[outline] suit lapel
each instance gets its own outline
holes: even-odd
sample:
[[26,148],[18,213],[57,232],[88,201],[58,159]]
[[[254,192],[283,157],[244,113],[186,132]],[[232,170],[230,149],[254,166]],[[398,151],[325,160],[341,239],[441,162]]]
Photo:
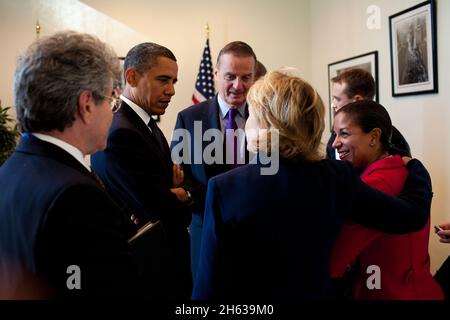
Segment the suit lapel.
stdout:
[[136,112],[124,102],[123,101],[121,107],[115,116],[116,117],[121,117],[125,118],[128,122],[132,124],[138,133],[147,141],[151,144],[154,145],[155,139],[152,135],[148,127],[144,122],[136,113]]
[[203,114],[203,119],[202,119],[206,125],[204,129],[203,127],[203,132],[207,129],[213,128],[214,129],[221,129],[220,122],[220,114],[218,101],[217,94],[214,99],[209,100]]
[[[166,172],[170,175],[171,180],[172,164],[170,150],[166,140],[163,146],[163,150],[162,151],[157,140],[154,134],[152,134],[149,128],[139,116],[123,101],[120,109],[115,116],[122,117],[126,118],[135,128],[137,133],[142,136],[144,140],[151,150],[152,154],[159,159],[162,165],[166,168]],[[158,133],[165,139],[163,134],[161,130],[157,126]]]
[[50,158],[76,170],[81,173],[86,175],[92,178],[90,172],[76,159],[70,154],[61,148],[48,142],[41,140],[30,134],[27,134],[22,137],[16,149],[16,152],[31,154],[36,155],[43,157]]

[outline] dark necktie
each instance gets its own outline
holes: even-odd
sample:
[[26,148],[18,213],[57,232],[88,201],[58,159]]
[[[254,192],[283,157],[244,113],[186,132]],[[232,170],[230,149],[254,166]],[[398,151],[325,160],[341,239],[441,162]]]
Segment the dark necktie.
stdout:
[[[238,139],[236,135],[235,137],[235,132],[238,128],[235,118],[239,110],[230,108],[228,112],[228,118],[225,129],[225,142],[226,146],[225,151],[226,163],[229,164],[230,168],[234,168],[238,166],[238,161],[237,163],[238,155]],[[233,153],[229,156],[230,151]]]
[[151,117],[149,122],[148,125],[151,128],[152,134],[156,140],[159,147],[161,151],[164,151],[165,150],[164,146],[166,142],[165,139],[157,125],[155,120]]

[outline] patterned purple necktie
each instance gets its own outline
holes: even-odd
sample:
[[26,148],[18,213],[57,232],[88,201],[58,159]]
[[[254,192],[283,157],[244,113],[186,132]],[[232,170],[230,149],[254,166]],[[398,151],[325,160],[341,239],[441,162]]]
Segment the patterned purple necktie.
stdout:
[[[230,150],[233,152],[232,156],[230,160],[229,157],[225,157],[228,159],[227,163],[233,168],[238,166],[237,158],[238,160],[238,141],[237,136],[234,136],[235,132],[238,128],[235,118],[239,110],[230,108],[228,112],[228,118],[225,129],[226,150]],[[231,159],[232,159],[232,163],[230,164]]]

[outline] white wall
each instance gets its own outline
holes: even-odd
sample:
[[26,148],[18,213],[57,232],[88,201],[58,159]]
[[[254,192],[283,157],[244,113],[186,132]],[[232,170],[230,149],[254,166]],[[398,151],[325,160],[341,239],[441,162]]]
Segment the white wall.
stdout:
[[[391,92],[389,29],[389,16],[424,1],[421,0],[315,0],[311,2],[311,12],[310,16],[312,41],[311,45],[312,57],[312,81],[318,89],[324,101],[328,101],[327,64],[374,50],[379,50],[379,77],[380,103],[387,108],[396,127],[403,133],[410,145],[414,156],[423,161],[430,173],[433,181],[434,195],[432,210],[432,224],[450,220],[450,192],[449,188],[450,174],[450,141],[448,132],[450,125],[450,93],[448,89],[450,81],[450,42],[446,41],[450,27],[450,0],[437,0],[437,27],[438,42],[439,94],[393,98]],[[443,260],[450,252],[450,246],[438,243],[436,235],[430,234],[430,248],[433,270],[440,266]],[[369,5],[377,5],[381,10],[381,30],[369,30],[366,26],[366,21],[369,16],[366,11]],[[328,132],[325,138],[330,137]]]

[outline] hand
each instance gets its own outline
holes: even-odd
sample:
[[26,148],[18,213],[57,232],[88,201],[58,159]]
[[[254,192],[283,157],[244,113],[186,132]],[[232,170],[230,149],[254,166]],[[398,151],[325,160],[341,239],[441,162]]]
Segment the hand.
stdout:
[[440,227],[445,230],[443,230],[436,233],[439,235],[442,236],[447,236],[447,239],[440,238],[439,241],[443,243],[450,243],[450,222],[447,223],[439,224]]
[[173,163],[173,187],[175,188],[179,187],[184,180],[184,173],[180,165]]
[[405,167],[407,165],[410,160],[412,160],[412,158],[410,157],[405,156],[403,157],[402,158],[402,159],[404,163]]
[[189,198],[184,188],[178,187],[180,188],[171,188],[170,191],[175,194],[178,200],[182,202],[185,202],[189,200]]

